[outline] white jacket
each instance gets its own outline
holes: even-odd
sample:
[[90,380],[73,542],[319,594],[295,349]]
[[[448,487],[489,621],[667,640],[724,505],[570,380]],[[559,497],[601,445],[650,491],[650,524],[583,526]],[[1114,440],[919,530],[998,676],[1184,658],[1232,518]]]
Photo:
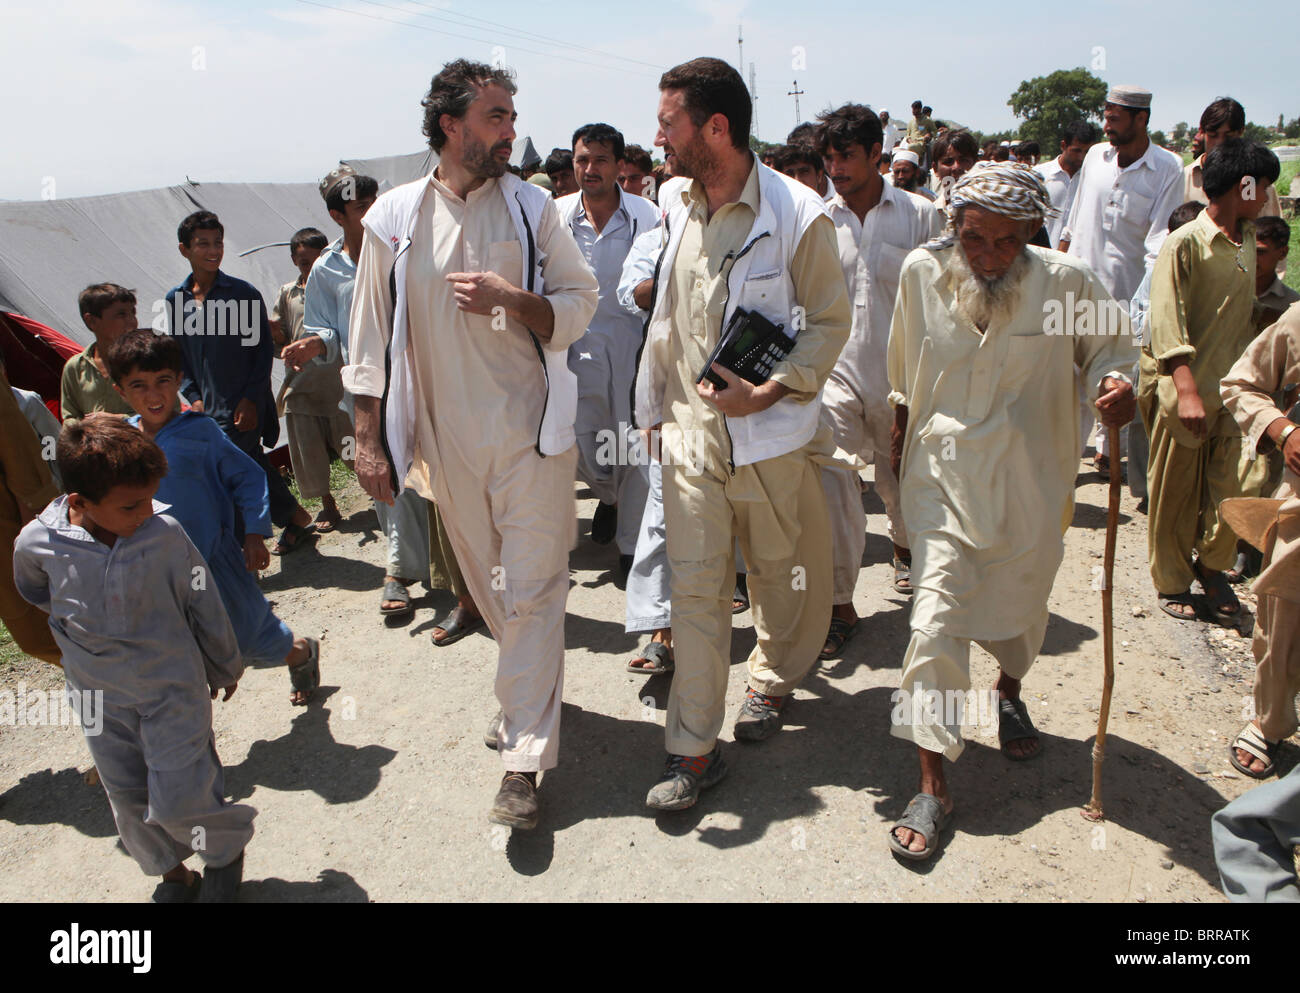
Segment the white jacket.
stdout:
[[[384,449],[398,481],[404,481],[414,459],[415,390],[409,355],[406,297],[406,254],[431,177],[427,176],[388,191],[376,200],[361,223],[394,249],[394,267],[388,279],[393,303],[393,327],[386,354],[387,373],[381,405]],[[577,400],[577,379],[567,366],[567,349],[556,351],[547,349],[529,332],[539,358],[539,374],[546,381],[547,393],[535,448],[541,456],[560,454],[573,445]],[[541,263],[544,256],[536,242],[542,214],[551,194],[508,173],[496,180],[513,221],[524,256],[525,289],[543,296],[545,292]]]
[[[721,324],[724,328],[738,305],[784,326],[787,335],[797,340],[796,301],[790,271],[795,252],[808,227],[819,217],[828,216],[825,205],[816,192],[758,162],[759,212],[728,274],[728,298]],[[661,422],[667,378],[671,373],[671,293],[661,291],[661,284],[671,272],[689,211],[682,195],[687,186],[674,183],[661,191],[666,243],[656,262],[654,292],[635,385],[635,419],[639,427],[651,427]],[[820,420],[821,392],[814,401],[803,403],[787,395],[765,410],[742,417],[726,417],[734,465],[747,465],[799,449],[813,438]]]

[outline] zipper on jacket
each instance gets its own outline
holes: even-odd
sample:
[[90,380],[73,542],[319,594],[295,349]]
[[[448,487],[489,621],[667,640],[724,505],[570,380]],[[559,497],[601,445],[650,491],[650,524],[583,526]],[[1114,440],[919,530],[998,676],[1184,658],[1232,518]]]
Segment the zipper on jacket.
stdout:
[[[550,383],[543,347],[534,332],[529,327],[528,332],[542,366],[545,388],[542,416],[538,424],[535,449],[540,457],[546,457],[541,448],[542,431],[549,402]],[[526,279],[528,292],[534,292],[535,278],[535,264],[536,250],[533,234],[522,198],[516,192],[516,199],[520,208],[520,215],[527,238],[527,262]]]
[[387,409],[392,380],[391,370],[392,360],[392,345],[396,315],[398,290],[396,280],[396,272],[397,262],[411,244],[409,238],[395,256],[392,269],[389,274],[389,285],[391,304],[391,312],[389,320],[389,339],[384,349],[385,365],[385,384],[381,399],[379,414],[379,425],[381,446],[390,468],[390,481],[394,497],[398,495],[401,489],[397,475],[397,469],[389,444],[387,428]]
[[[766,231],[758,235],[742,248],[739,253],[728,252],[724,257],[723,263],[724,267],[729,259],[732,267],[727,270],[725,282],[726,290],[726,295],[724,299],[723,320],[725,327],[725,320],[730,297],[730,277],[736,262],[750,251],[757,242],[763,238],[770,236],[770,232]],[[735,477],[734,444],[727,421],[727,415],[723,414],[723,423],[728,442],[728,465],[731,477]]]

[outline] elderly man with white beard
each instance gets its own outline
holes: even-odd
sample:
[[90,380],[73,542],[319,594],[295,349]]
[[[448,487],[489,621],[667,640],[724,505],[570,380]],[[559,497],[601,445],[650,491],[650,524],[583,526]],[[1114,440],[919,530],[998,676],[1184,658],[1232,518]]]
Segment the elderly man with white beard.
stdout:
[[[1020,684],[1041,648],[1048,621],[1047,599],[1063,554],[1063,535],[1071,519],[1080,417],[1073,388],[1076,363],[1097,395],[1097,414],[1108,427],[1130,422],[1137,404],[1127,376],[1137,353],[1123,311],[1102,312],[1117,306],[1090,269],[1078,260],[1028,244],[1052,209],[1047,189],[1031,169],[1016,163],[980,163],[953,186],[949,200],[951,223],[947,236],[911,252],[903,265],[889,341],[888,374],[896,419],[892,447],[913,558],[911,632],[890,732],[915,743],[920,759],[920,790],[889,834],[890,848],[901,857],[918,861],[931,858],[954,808],[942,764],[961,755],[962,705],[970,689],[969,653],[972,640],[994,656],[1001,670],[996,684],[1000,744],[1005,757],[1019,761],[1038,756],[1042,746],[1020,695]],[[1120,334],[1089,333],[1119,324]]]

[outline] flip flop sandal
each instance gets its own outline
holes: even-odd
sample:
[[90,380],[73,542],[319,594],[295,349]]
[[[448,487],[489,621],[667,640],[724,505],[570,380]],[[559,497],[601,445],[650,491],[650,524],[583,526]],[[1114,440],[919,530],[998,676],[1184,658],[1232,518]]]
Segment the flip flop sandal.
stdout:
[[[648,675],[658,675],[672,672],[675,666],[671,651],[663,643],[651,641],[642,651],[640,655],[627,664],[626,670],[632,673]],[[635,663],[649,660],[653,664],[649,666],[640,666]]]
[[[1009,759],[1015,761],[1027,761],[1042,754],[1041,739],[1029,716],[1027,708],[1023,700],[1002,699],[999,703],[999,725],[998,732],[1001,751]],[[1032,740],[1041,742],[1038,750],[1026,755],[1017,755],[1009,752],[1006,746],[1012,741]]]
[[910,562],[906,562],[894,556],[893,563],[894,577],[893,588],[896,592],[906,595],[910,595],[914,592],[910,582]]
[[819,654],[819,658],[823,660],[832,658],[840,654],[844,646],[856,629],[858,622],[849,622],[839,618],[832,618],[830,622],[828,636],[823,648]]
[[333,515],[323,515],[316,518],[312,524],[317,534],[326,534],[334,532],[342,522],[341,514],[336,513]]
[[[387,580],[384,585],[381,595],[380,613],[387,616],[394,616],[410,614],[412,610],[410,594],[406,586],[396,580]],[[388,601],[401,601],[401,607],[384,607],[383,603]]]
[[313,694],[320,684],[320,671],[319,667],[320,653],[319,642],[313,638],[307,638],[309,653],[307,659],[297,665],[288,667],[292,689],[297,692],[306,692],[307,699],[295,704],[297,706],[304,706],[310,701]]
[[437,647],[445,647],[458,641],[467,635],[483,627],[485,623],[481,615],[473,615],[468,611],[458,605],[449,615],[445,623],[439,623],[434,630],[439,628],[444,631],[446,636],[439,641],[431,635],[432,643]]
[[[1241,604],[1223,572],[1216,573],[1209,580],[1198,571],[1198,577],[1204,590],[1211,615],[1219,622],[1235,625],[1242,613]],[[1228,612],[1222,608],[1236,605],[1236,611]]]
[[[1243,774],[1253,779],[1261,780],[1272,776],[1276,771],[1276,755],[1281,743],[1267,741],[1254,723],[1249,722],[1229,747],[1229,759],[1233,767]],[[1239,761],[1236,755],[1238,749],[1245,751],[1266,763],[1266,769],[1259,771],[1252,770],[1249,765]]]
[[739,614],[749,609],[750,605],[750,600],[748,595],[746,578],[743,575],[738,577],[736,585],[733,594],[732,615]]
[[[284,556],[291,553],[302,547],[307,543],[306,539],[316,534],[314,525],[302,526],[290,524],[283,531],[276,545],[272,550],[272,554]],[[291,538],[291,542],[285,540]]]
[[201,889],[202,881],[202,874],[194,871],[191,883],[187,884],[174,881],[164,881],[158,884],[153,892],[151,899],[152,903],[193,903],[198,897]]
[[[902,858],[917,862],[929,860],[935,854],[940,834],[953,818],[953,812],[945,812],[943,802],[931,794],[919,793],[909,802],[902,816],[890,829],[888,834],[889,846],[894,853]],[[899,840],[895,832],[899,828],[905,828],[921,834],[927,841],[926,847],[920,851],[912,851]]]
[[[1197,621],[1199,612],[1195,600],[1189,590],[1179,594],[1171,595],[1158,594],[1158,602],[1160,609],[1170,616],[1182,621]],[[1193,607],[1193,614],[1184,614],[1170,608],[1174,604]]]

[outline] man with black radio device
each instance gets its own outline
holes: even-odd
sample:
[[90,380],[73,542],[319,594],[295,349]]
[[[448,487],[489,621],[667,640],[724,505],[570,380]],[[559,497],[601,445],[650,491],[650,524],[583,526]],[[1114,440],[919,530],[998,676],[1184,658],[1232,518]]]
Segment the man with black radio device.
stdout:
[[[820,426],[820,390],[849,334],[850,313],[832,225],[816,193],[758,163],[748,148],[752,106],[744,82],[734,68],[717,59],[700,58],[671,69],[661,78],[656,145],[675,149],[674,173],[695,181],[664,191],[666,243],[659,256],[636,386],[636,420],[643,429],[661,426],[664,513],[672,581],[672,623],[676,662],[666,721],[667,770],[647,796],[647,806],[659,810],[684,810],[726,773],[717,740],[724,716],[730,649],[733,540],[738,537],[749,574],[757,643],[748,663],[748,688],[734,731],[736,739],[761,740],[779,729],[788,696],[816,661],[830,620],[831,550],[825,499],[816,458],[832,453],[829,426]],[[712,360],[715,345],[740,310],[749,315],[756,333],[761,319],[781,327],[789,351],[760,383],[751,382]],[[723,385],[701,377],[709,369]]]

